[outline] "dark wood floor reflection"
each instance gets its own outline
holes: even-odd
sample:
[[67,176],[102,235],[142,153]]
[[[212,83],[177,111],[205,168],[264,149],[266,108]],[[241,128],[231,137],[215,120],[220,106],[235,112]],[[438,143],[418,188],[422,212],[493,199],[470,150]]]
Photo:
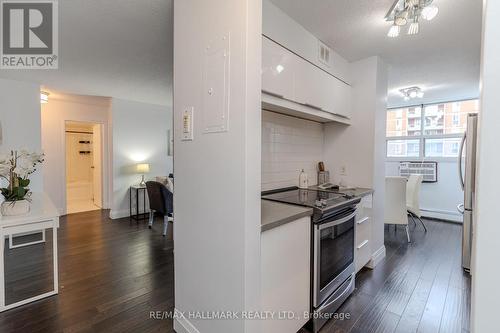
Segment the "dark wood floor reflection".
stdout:
[[[59,243],[60,287],[60,295],[17,308],[0,314],[0,332],[169,332],[173,332],[171,320],[150,320],[150,311],[173,311],[174,282],[173,267],[173,244],[171,236],[166,239],[161,235],[162,221],[158,220],[152,230],[147,229],[146,222],[130,223],[128,219],[114,220],[107,219],[108,211],[96,211],[70,215],[62,218],[58,236]],[[7,252],[6,260],[11,270],[6,277],[6,288],[13,301],[35,286],[40,287],[35,281],[51,272],[51,247],[48,252],[42,245],[36,245],[17,250],[16,257]],[[35,267],[34,263],[42,256],[42,261],[49,267]],[[35,271],[35,276],[25,273]]]
[[320,333],[343,332],[361,333],[380,332],[386,333],[399,332],[421,332],[425,333],[440,332],[448,332],[452,333],[469,332],[470,296],[470,278],[461,270],[461,230],[460,225],[441,222],[425,221],[428,231],[426,235],[420,225],[416,226],[410,224],[412,243],[407,243],[404,228],[400,227],[395,233],[393,226],[385,227],[385,242],[387,253],[385,260],[373,270],[363,269],[357,276],[357,287],[353,295],[344,303],[339,312],[350,313],[351,319],[331,321],[322,329]]

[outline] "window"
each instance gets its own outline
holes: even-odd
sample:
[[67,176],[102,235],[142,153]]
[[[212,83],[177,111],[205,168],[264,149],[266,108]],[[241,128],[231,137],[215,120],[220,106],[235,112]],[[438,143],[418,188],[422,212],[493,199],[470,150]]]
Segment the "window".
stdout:
[[420,107],[413,107],[409,108],[397,109],[388,110],[387,115],[387,137],[412,136],[416,135],[420,135],[421,109]]
[[466,129],[467,123],[467,115],[470,113],[477,113],[479,110],[479,104],[478,100],[469,100],[447,103],[442,103],[395,109],[389,109],[387,112],[387,157],[394,158],[454,158],[458,156],[461,139]]
[[387,140],[387,157],[418,157],[420,152],[420,140]]

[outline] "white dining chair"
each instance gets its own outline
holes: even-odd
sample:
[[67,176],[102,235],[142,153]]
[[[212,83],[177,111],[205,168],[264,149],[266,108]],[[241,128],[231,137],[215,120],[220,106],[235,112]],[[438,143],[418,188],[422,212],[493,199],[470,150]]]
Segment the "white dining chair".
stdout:
[[421,218],[420,201],[420,193],[421,185],[423,181],[423,175],[411,174],[408,179],[406,191],[406,203],[408,214],[412,219],[416,226],[415,218],[417,218],[421,223],[426,233],[427,229]]
[[406,186],[407,180],[403,177],[386,177],[385,184],[386,182],[385,197],[385,218],[384,223],[394,225],[405,225],[408,242],[411,242],[409,233],[408,220],[408,215],[406,205]]

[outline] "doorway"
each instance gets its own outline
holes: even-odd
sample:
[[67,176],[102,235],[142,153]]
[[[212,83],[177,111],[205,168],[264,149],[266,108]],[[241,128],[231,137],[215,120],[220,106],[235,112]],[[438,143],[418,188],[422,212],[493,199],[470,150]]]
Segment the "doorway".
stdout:
[[67,214],[98,210],[103,209],[103,187],[102,174],[103,170],[102,163],[103,158],[102,153],[102,125],[97,123],[66,121],[65,127],[66,155],[66,192]]

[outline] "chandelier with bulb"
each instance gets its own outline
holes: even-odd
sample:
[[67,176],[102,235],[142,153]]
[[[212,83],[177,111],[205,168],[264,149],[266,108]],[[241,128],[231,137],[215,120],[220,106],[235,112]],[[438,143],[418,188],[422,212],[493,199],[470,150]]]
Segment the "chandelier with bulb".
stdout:
[[389,30],[387,36],[393,38],[398,37],[403,26],[408,26],[407,33],[409,35],[414,35],[419,33],[420,27],[420,19],[428,20],[429,21],[435,18],[438,13],[439,8],[432,4],[434,0],[396,0],[386,16],[386,21],[393,23]]

